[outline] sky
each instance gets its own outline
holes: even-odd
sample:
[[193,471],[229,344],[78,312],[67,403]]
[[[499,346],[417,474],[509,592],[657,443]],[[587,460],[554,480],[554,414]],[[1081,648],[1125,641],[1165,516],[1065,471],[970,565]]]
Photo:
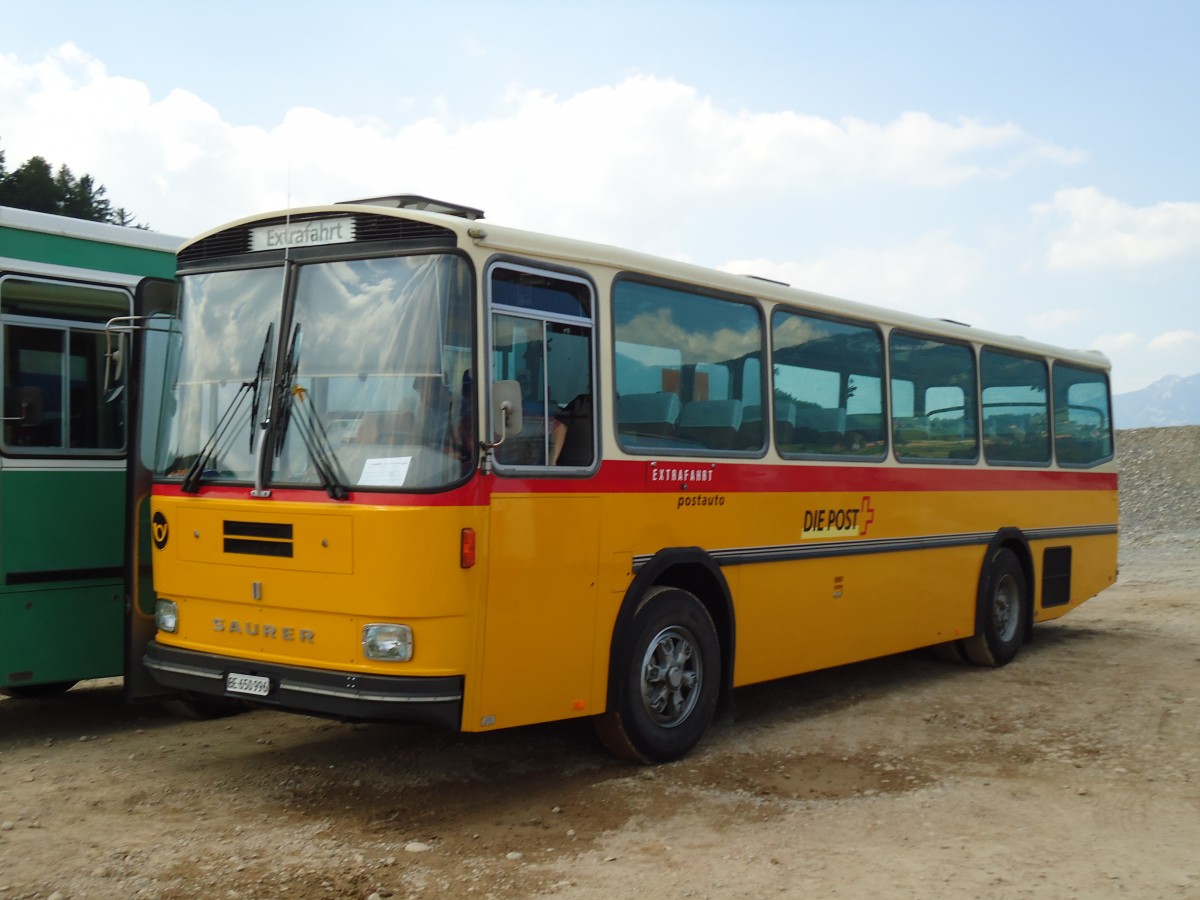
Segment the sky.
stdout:
[[1117,393],[1200,371],[1200,1],[838,0],[552,3],[209,0],[202,4],[3,0],[0,15],[0,144],[9,172],[34,155],[103,184],[109,200],[155,230],[187,238],[233,219],[290,206],[411,192],[480,207],[497,224],[592,240],[1067,347],[1100,350],[1111,359]]

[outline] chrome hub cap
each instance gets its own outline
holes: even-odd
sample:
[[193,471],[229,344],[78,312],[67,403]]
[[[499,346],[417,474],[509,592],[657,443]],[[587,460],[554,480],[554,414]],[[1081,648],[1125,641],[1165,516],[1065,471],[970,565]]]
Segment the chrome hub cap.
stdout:
[[642,661],[641,693],[644,709],[655,723],[666,728],[674,727],[685,721],[699,700],[703,676],[701,661],[695,652],[695,639],[691,632],[681,626],[672,626],[662,630],[650,641]]

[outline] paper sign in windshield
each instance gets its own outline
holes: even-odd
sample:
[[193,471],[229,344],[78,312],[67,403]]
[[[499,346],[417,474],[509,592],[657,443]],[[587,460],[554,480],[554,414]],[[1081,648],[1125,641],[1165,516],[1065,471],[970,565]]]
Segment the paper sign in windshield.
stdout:
[[359,483],[365,485],[390,486],[404,486],[412,457],[406,457],[374,458],[366,460]]

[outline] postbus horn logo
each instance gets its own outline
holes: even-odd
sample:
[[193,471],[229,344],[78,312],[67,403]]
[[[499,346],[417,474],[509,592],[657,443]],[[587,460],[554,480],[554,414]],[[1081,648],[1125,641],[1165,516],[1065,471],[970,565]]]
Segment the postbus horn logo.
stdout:
[[164,549],[167,543],[169,535],[169,527],[165,516],[161,511],[157,511],[153,514],[152,521],[152,539],[155,547],[159,550]]

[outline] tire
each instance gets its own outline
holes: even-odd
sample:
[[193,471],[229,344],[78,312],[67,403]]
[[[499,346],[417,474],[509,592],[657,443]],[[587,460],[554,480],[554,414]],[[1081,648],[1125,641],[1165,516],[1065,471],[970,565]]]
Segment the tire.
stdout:
[[1024,639],[1030,609],[1029,592],[1024,571],[1016,555],[1011,550],[1000,548],[993,553],[982,576],[983,580],[979,613],[980,631],[975,635],[960,642],[968,661],[980,666],[997,667],[1005,665],[1015,657]]
[[648,592],[637,607],[628,636],[615,649],[611,663],[616,690],[612,707],[594,721],[603,744],[617,756],[646,763],[659,763],[679,759],[691,751],[702,738],[714,716],[721,685],[720,646],[713,620],[704,605],[691,593],[671,587],[657,587]]
[[35,699],[53,697],[63,694],[75,685],[78,681],[63,681],[65,682],[48,683],[33,685],[26,685],[8,686],[0,689],[1,693],[17,699]]

